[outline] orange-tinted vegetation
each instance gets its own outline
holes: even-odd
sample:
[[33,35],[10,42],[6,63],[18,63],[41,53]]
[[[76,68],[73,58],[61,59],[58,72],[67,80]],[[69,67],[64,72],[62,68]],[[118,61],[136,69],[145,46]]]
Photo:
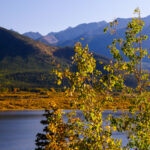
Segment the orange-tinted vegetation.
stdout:
[[[0,94],[0,111],[15,110],[13,111],[20,110],[41,110],[48,109],[50,103],[55,102],[59,108],[64,109],[73,109],[70,105],[74,98],[65,96],[65,93],[63,92],[47,91],[41,90],[41,92],[31,92],[27,91],[11,92],[8,93],[6,92]],[[104,110],[111,110],[115,108],[121,110],[126,110],[130,104],[129,101],[129,96],[126,101],[122,101],[121,98],[121,96],[117,95],[113,96],[115,97],[113,102],[109,101],[104,104],[103,107]],[[101,95],[98,100],[102,100],[103,99]]]

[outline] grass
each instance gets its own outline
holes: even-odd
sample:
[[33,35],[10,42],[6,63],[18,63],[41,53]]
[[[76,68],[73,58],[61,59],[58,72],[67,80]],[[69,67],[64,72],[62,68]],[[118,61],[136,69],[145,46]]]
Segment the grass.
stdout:
[[[8,111],[27,110],[41,110],[48,109],[50,103],[55,102],[58,107],[62,109],[71,109],[70,105],[71,101],[75,98],[67,97],[66,97],[64,92],[46,91],[42,90],[44,91],[36,92],[21,91],[17,92],[5,92],[0,94],[0,111]],[[112,102],[108,102],[103,105],[103,109],[106,110],[111,110],[115,108],[121,110],[126,110],[130,104],[128,100],[124,101],[123,102],[119,96],[115,96],[114,101]],[[99,99],[102,100],[102,97]]]
[[64,93],[60,92],[56,93],[57,92],[42,92],[38,93],[34,92],[19,92],[13,93],[15,92],[10,92],[8,93],[1,93],[0,96],[0,111],[17,110],[39,110],[48,109],[50,103],[54,101],[57,105],[60,108],[65,109],[69,109],[69,105],[70,106],[68,102],[69,100],[69,98],[64,98]]

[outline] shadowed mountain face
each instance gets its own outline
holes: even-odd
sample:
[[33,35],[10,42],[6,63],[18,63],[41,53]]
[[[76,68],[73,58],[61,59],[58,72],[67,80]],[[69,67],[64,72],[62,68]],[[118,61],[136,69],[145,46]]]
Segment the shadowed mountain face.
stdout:
[[47,46],[40,42],[37,42],[31,39],[21,35],[15,32],[2,28],[0,28],[0,59],[2,59],[7,56],[14,57],[19,56],[23,58],[25,58],[32,55],[38,56],[36,55],[52,55],[53,51],[55,51],[56,47],[53,47]]
[[62,58],[64,59],[62,62],[61,58],[58,57],[53,54],[54,52],[57,53],[56,51],[59,50],[61,51],[61,49],[57,47],[52,46],[48,46],[40,42],[37,42],[31,39],[21,35],[15,32],[2,28],[0,28],[0,71],[10,71],[10,70],[14,72],[19,71],[19,72],[24,71],[46,71],[50,70],[57,65],[52,63],[55,61],[57,61],[55,62],[64,65],[68,64],[68,58]]
[[[60,48],[45,45],[41,42],[37,42],[31,39],[21,35],[15,32],[1,28],[0,29],[0,86],[3,87],[17,87],[21,88],[32,87],[51,87],[55,86],[54,81],[54,76],[50,75],[50,72],[55,68],[57,64],[61,64],[63,66],[61,67],[68,65],[68,60],[66,59],[61,60],[63,59],[54,56],[53,53]],[[52,63],[55,61],[57,63]]]
[[0,40],[1,38],[0,43],[0,59],[2,59],[9,55],[10,57],[14,57],[18,56],[27,57],[29,55],[31,55],[38,52],[38,49],[35,48],[27,42],[27,38],[25,38],[16,33],[15,32],[6,30],[7,29],[0,28]]
[[[52,70],[56,68],[57,64],[60,64],[62,68],[66,67],[71,65],[71,58],[74,54],[74,50],[70,47],[66,47],[62,48],[53,46],[48,46],[40,42],[35,41],[29,38],[12,31],[2,28],[0,28],[0,84],[2,88],[3,86],[10,87],[22,87],[20,88],[29,87],[54,87],[57,85],[54,83],[55,79],[54,75],[52,75]],[[106,58],[98,55],[95,55],[98,61],[99,60],[104,60],[104,63],[109,63],[109,59]]]

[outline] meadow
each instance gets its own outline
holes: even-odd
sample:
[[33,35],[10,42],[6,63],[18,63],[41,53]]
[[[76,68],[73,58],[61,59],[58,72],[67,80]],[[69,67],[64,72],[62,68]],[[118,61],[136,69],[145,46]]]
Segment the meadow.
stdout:
[[[67,96],[66,96],[65,92],[61,92],[51,91],[47,90],[39,89],[39,92],[35,91],[31,92],[32,91],[26,91],[8,92],[4,92],[0,93],[0,111],[9,111],[28,110],[40,110],[49,109],[49,105],[53,102],[55,102],[59,109],[76,109],[70,106],[74,98]],[[126,101],[122,101],[121,97],[123,97],[117,93],[118,94],[114,94],[114,99],[112,102],[110,101],[104,104],[103,105],[103,109],[106,110],[115,110],[113,109],[122,110],[126,110],[130,105],[129,99],[128,97]],[[104,97],[100,96],[99,96],[99,100],[102,101]]]

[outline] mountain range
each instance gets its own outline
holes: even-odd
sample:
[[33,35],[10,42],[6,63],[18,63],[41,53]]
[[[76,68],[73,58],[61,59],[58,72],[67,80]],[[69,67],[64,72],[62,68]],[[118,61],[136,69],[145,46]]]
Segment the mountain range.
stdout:
[[[105,21],[100,21],[102,22],[95,22],[86,24],[86,23],[78,25],[79,26],[74,27],[70,27],[62,31],[58,32],[51,32],[46,35],[41,37],[36,39],[38,41],[40,41],[48,45],[52,45],[64,47],[67,46],[71,46],[72,48],[77,41],[81,41],[81,38],[83,38],[82,44],[84,45],[88,44],[90,49],[96,53],[99,54],[106,56],[110,58],[112,57],[107,46],[110,45],[113,39],[116,38],[116,35],[112,35],[109,33],[104,34],[103,29],[108,26],[109,26],[109,23]],[[119,23],[117,27],[117,34],[120,36],[118,37],[124,38],[124,33],[126,29],[127,23],[133,19],[131,18],[117,18],[118,23]],[[141,19],[145,22],[145,24],[143,30],[143,34],[149,35],[147,36],[150,37],[150,16],[148,16]],[[148,40],[143,43],[143,47],[149,49],[150,47],[150,38],[148,38]],[[25,36],[27,36],[31,37],[37,34],[33,32],[29,34],[31,35],[27,35],[27,33],[24,33]],[[143,61],[148,62],[148,58]]]
[[[42,87],[55,87],[56,85],[54,82],[56,77],[52,74],[52,70],[56,68],[57,64],[61,64],[61,67],[71,66],[71,58],[74,54],[73,46],[77,41],[81,41],[81,38],[85,38],[82,41],[83,45],[88,44],[90,49],[94,52],[94,57],[96,58],[97,62],[98,69],[103,71],[102,66],[99,65],[98,61],[103,61],[104,65],[109,63],[111,56],[109,51],[106,46],[110,44],[115,37],[115,35],[111,35],[108,33],[104,34],[103,29],[108,26],[108,23],[104,21],[96,23],[82,24],[75,27],[70,27],[65,30],[58,32],[51,32],[44,36],[38,32],[29,32],[22,35],[15,31],[10,30],[0,27],[0,87],[17,87],[21,88]],[[125,19],[117,18],[119,23],[117,32],[120,37],[124,37],[124,31],[125,33],[127,23],[132,20],[131,18]],[[150,36],[150,16],[143,18],[145,25],[143,30],[143,34]],[[144,67],[145,68],[150,70],[149,64],[146,58],[143,63]],[[144,48],[149,48],[150,39],[149,39],[143,43]],[[129,81],[132,86],[135,82],[132,85],[132,80]]]

